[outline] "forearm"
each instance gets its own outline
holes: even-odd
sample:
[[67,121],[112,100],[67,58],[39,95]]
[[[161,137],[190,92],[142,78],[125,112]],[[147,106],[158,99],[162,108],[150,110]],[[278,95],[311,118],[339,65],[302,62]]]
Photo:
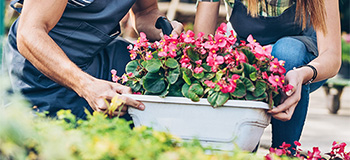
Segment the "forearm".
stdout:
[[131,16],[132,20],[133,18],[133,23],[134,27],[138,32],[142,32],[146,33],[148,39],[152,40],[152,41],[161,39],[160,35],[161,31],[162,30],[155,28],[155,24],[158,17],[163,16],[164,16],[159,10],[158,8],[157,1],[153,0],[137,0],[137,1],[133,7],[132,9]]
[[341,64],[341,43],[340,22],[339,7],[338,1],[330,0],[325,0],[325,6],[327,15],[326,18],[326,23],[327,33],[323,33],[321,30],[317,30],[317,38],[318,44],[317,44],[319,52],[319,56],[309,64],[312,65],[317,69],[318,75],[315,81],[318,81],[330,78],[337,74]]
[[28,60],[40,71],[45,75],[56,82],[62,85],[72,89],[76,92],[81,96],[83,96],[83,87],[86,86],[95,79],[93,77],[84,72],[71,61],[57,44],[51,39],[46,32],[41,29],[29,29],[19,29],[17,35],[17,40],[19,52]]
[[196,35],[200,32],[204,32],[206,36],[207,35],[210,34],[214,34],[216,27],[219,10],[220,3],[218,2],[199,2],[197,8],[194,25],[194,31]]

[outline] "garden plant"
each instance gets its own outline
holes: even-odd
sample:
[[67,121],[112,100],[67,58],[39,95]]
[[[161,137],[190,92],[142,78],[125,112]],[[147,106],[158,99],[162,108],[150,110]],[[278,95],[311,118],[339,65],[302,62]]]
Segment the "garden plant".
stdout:
[[126,67],[126,73],[120,78],[116,76],[116,71],[112,70],[113,81],[121,82],[132,88],[133,92],[137,94],[168,96],[186,97],[194,101],[199,101],[200,98],[207,98],[208,102],[214,107],[223,106],[229,99],[244,100],[253,100],[262,101],[268,103],[271,108],[280,102],[282,93],[290,90],[294,87],[286,84],[284,74],[287,70],[283,67],[285,62],[271,56],[271,46],[262,46],[251,36],[248,37],[247,42],[241,41],[238,45],[237,38],[232,34],[226,34],[226,24],[224,23],[216,30],[215,35],[209,35],[206,39],[203,33],[198,33],[197,39],[191,29],[180,35],[165,35],[163,40],[150,43],[144,33],[140,33],[140,36],[134,44],[129,46],[131,60]]

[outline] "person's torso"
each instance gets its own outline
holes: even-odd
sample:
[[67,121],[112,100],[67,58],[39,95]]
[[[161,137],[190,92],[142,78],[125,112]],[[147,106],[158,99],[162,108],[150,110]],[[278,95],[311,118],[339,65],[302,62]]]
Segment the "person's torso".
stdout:
[[[95,55],[102,49],[118,36],[120,32],[119,21],[125,16],[136,0],[69,0],[69,1],[62,16],[54,28],[49,33],[50,36],[67,55],[70,59],[78,65],[83,65],[87,60]],[[9,43],[15,48],[17,48],[16,41],[16,36],[18,20],[11,27],[9,35]],[[23,3],[23,0],[16,0],[11,3],[13,4],[18,3]],[[17,11],[22,10],[17,8]]]

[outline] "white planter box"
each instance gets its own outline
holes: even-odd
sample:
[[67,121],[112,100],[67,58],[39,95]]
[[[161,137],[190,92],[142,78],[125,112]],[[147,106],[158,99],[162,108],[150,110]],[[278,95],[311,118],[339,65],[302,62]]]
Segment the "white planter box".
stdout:
[[146,110],[142,111],[129,107],[129,112],[134,122],[135,126],[145,125],[151,127],[155,130],[162,131],[168,131],[172,134],[186,140],[198,138],[203,146],[211,146],[215,149],[232,151],[236,145],[243,150],[249,151],[253,151],[257,145],[262,135],[264,130],[270,124],[270,116],[265,111],[269,109],[268,104],[262,102],[254,101],[230,100],[222,107],[212,108],[205,98],[203,98],[198,102],[193,102],[189,99],[182,97],[172,97],[160,98],[159,96],[137,95],[125,95],[137,100],[141,101],[146,105]]

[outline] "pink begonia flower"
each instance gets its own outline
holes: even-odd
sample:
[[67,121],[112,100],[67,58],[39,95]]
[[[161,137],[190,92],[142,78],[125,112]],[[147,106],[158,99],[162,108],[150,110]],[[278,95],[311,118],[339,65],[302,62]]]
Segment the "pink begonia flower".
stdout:
[[190,63],[190,59],[186,56],[183,56],[180,61],[181,67],[186,68],[187,68]]
[[258,59],[263,61],[264,59],[265,61],[265,58],[271,59],[272,55],[271,57],[272,46],[271,45],[267,45],[262,47],[262,46],[259,45],[255,47],[254,52],[255,50],[255,55]]
[[266,72],[262,72],[262,78],[264,79],[268,79],[268,76]]
[[276,75],[272,75],[272,73],[268,78],[269,83],[272,84],[273,87],[277,87],[275,89],[276,91],[278,86],[283,86],[283,84],[281,80],[280,76]]
[[281,149],[277,149],[276,148],[275,153],[277,156],[281,156],[283,154],[283,150]]
[[174,34],[170,34],[169,36],[165,35],[164,34],[164,39],[167,45],[168,44],[172,44],[177,45],[179,41],[178,37],[179,37],[176,33]]
[[164,50],[162,47],[158,53],[158,56],[161,57],[166,57],[167,55],[167,50]]
[[172,59],[173,58],[177,56],[176,50],[177,52],[177,46],[174,44],[169,44],[169,49],[168,47],[169,55]]
[[132,60],[136,59],[137,55],[136,51],[135,50],[131,50],[129,51],[130,55],[130,59]]
[[200,53],[203,55],[207,53],[207,52],[208,51],[203,48],[201,48]]
[[207,80],[203,82],[207,85],[207,86],[211,88],[215,88],[215,83],[211,81]]
[[183,41],[188,44],[191,44],[195,42],[194,36],[195,36],[194,32],[190,30],[189,30],[185,33],[187,34],[182,34]]
[[237,40],[236,36],[234,34],[232,29],[231,32],[230,30],[231,34],[227,39],[227,41],[230,45],[230,46],[235,44]]
[[152,51],[151,53],[150,51],[146,53],[145,59],[148,60],[152,59],[153,58]]
[[235,51],[235,59],[237,63],[237,65],[240,63],[246,63],[246,55],[240,51],[238,52],[239,51]]
[[202,60],[199,60],[194,62],[198,65],[202,65]]
[[284,87],[284,92],[287,92],[293,89],[295,87],[289,84],[285,86]]
[[224,60],[226,61],[223,61],[227,64],[230,64],[234,62],[232,55],[228,54],[229,55],[224,56]]
[[215,73],[216,73],[219,66],[220,65],[213,65],[215,66],[211,66],[211,71]]
[[343,34],[342,37],[347,43],[350,43],[350,34]]
[[297,146],[301,146],[301,143],[297,141],[294,141],[294,144]]
[[134,92],[131,94],[141,95],[141,92]]
[[206,60],[207,64],[210,66],[219,65],[224,63],[224,58],[223,56],[219,56],[216,54],[209,54],[209,55]]
[[224,93],[233,93],[235,91],[236,85],[236,81],[239,77],[239,75],[233,75],[231,79],[228,79],[229,83],[226,83],[225,79],[224,81],[224,78],[217,83],[220,87],[221,92]]
[[149,44],[148,43],[147,44],[148,40],[145,33],[144,32],[140,32],[140,36],[136,42],[134,44],[134,48],[148,47]]
[[321,158],[323,157],[319,154],[322,152],[320,152],[318,147],[313,147],[313,152],[308,151],[308,155],[307,160],[319,160],[317,159]]
[[245,45],[249,47],[253,50],[254,50],[256,46],[260,46],[261,45],[257,42],[256,41],[253,37],[254,36],[250,35],[247,37],[247,42],[249,42],[249,43]]
[[226,38],[223,34],[216,34],[214,37],[215,42],[214,40],[214,42],[218,47],[222,48],[226,47],[227,43]]
[[287,70],[283,67],[285,62],[286,61],[280,60],[279,62],[277,58],[274,58],[274,60],[270,62],[270,66],[269,70],[273,72],[274,73],[284,74],[286,71]]
[[128,77],[124,74],[122,77],[122,83],[124,83],[128,81]]
[[126,74],[128,75],[126,76],[133,77],[134,77],[134,74],[131,72],[130,72]]
[[227,30],[227,24],[225,23],[221,23],[221,25],[217,28],[216,33],[219,34],[225,34]]
[[116,82],[120,79],[117,75],[117,71],[114,69],[111,70],[112,77],[112,81],[115,82]]
[[202,73],[203,72],[203,68],[201,67],[196,67],[194,70],[194,72],[198,74],[198,73]]

